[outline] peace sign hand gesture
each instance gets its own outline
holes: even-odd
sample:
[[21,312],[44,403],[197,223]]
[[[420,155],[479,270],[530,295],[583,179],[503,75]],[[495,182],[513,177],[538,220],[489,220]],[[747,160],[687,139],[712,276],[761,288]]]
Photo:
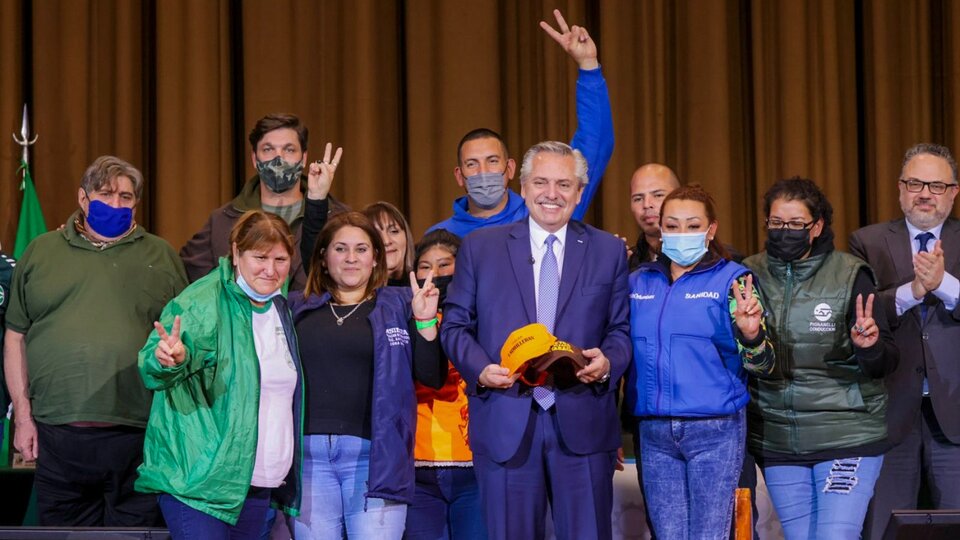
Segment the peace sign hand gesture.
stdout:
[[331,159],[332,145],[329,141],[325,147],[324,155],[322,160],[310,163],[308,171],[308,181],[307,198],[313,200],[325,199],[329,193],[335,173],[340,161],[342,154],[342,147],[338,147],[335,153]]
[[875,295],[871,293],[863,304],[862,294],[858,294],[856,300],[856,318],[855,325],[851,328],[850,335],[852,341],[855,346],[862,349],[868,348],[876,344],[879,338],[879,330],[872,316],[873,306]]
[[599,67],[597,47],[585,28],[576,25],[572,27],[568,26],[559,9],[555,9],[553,12],[559,28],[559,32],[546,22],[540,21],[539,26],[566,51],[577,63],[580,69],[591,70]]
[[154,321],[154,326],[160,339],[155,350],[155,356],[158,360],[161,366],[168,368],[175,367],[183,362],[186,355],[186,351],[180,336],[181,320],[179,314],[175,319],[169,335],[159,321]]
[[431,269],[426,278],[423,287],[420,287],[417,282],[416,275],[412,270],[410,273],[410,283],[413,294],[413,298],[411,302],[412,311],[415,319],[422,320],[428,320],[436,317],[438,309],[439,291],[433,283],[433,272]]
[[735,280],[731,287],[735,304],[734,315],[736,325],[747,341],[753,341],[759,334],[763,311],[758,299],[754,294],[753,281],[752,274],[747,274],[744,286],[740,287],[739,280]]

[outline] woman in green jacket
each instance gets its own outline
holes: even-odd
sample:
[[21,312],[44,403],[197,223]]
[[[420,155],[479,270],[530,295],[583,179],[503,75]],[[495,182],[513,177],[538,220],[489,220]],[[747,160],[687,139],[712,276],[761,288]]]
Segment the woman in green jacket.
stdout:
[[258,538],[270,503],[294,515],[298,506],[302,404],[302,374],[292,322],[282,291],[289,273],[294,244],[288,225],[278,217],[260,210],[245,213],[231,230],[231,255],[220,259],[219,268],[192,284],[167,305],[139,357],[139,368],[146,386],[155,392],[146,435],[143,461],[136,489],[159,494],[159,504],[173,539]]

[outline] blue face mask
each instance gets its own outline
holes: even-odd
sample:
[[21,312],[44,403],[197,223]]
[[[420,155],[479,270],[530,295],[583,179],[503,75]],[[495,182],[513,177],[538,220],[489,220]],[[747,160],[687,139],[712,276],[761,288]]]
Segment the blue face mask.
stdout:
[[661,233],[662,245],[662,251],[665,256],[678,265],[684,267],[690,266],[696,263],[707,253],[706,238],[707,232],[701,233]]
[[251,300],[262,303],[266,303],[274,297],[281,294],[281,290],[278,289],[268,294],[261,294],[257,292],[246,282],[241,273],[237,271],[236,283]]
[[129,230],[131,226],[133,218],[133,208],[115,208],[98,200],[89,200],[88,211],[86,217],[86,221],[90,228],[99,235],[105,238],[115,238],[120,236]]

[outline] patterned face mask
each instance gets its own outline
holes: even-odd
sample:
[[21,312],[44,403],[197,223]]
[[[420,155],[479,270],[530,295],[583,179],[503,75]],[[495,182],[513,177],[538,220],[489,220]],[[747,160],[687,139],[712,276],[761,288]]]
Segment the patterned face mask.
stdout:
[[301,174],[304,167],[302,161],[291,163],[283,161],[281,156],[277,156],[268,161],[263,161],[257,160],[257,170],[261,179],[268,188],[275,193],[282,193],[287,191],[299,183]]

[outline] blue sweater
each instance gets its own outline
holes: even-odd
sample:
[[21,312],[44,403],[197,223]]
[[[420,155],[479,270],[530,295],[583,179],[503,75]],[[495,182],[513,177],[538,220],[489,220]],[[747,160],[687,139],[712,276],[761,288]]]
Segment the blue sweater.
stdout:
[[[570,144],[584,155],[588,164],[588,183],[584,188],[581,201],[573,213],[572,220],[582,220],[590,203],[597,193],[603,174],[612,154],[614,145],[614,134],[611,109],[606,83],[601,71],[599,68],[592,70],[579,70],[576,99],[578,127]],[[529,213],[522,198],[508,188],[508,204],[501,212],[486,218],[478,218],[469,214],[467,195],[456,199],[453,204],[453,216],[430,227],[427,232],[442,228],[462,238],[477,228],[511,223],[527,217]]]

